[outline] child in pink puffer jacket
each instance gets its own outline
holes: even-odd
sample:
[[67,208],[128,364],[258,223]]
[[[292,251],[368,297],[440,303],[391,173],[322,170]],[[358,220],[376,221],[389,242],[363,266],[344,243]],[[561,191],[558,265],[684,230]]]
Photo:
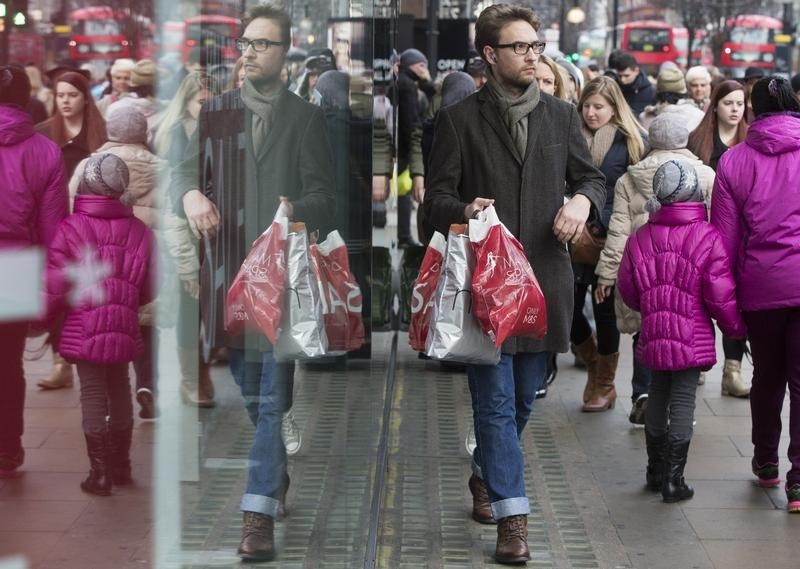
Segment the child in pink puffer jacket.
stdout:
[[701,371],[710,369],[716,360],[713,317],[726,335],[733,337],[744,337],[746,331],[737,302],[730,262],[718,231],[706,221],[707,216],[696,172],[691,164],[682,160],[669,160],[659,167],[654,176],[654,195],[646,204],[651,218],[627,242],[618,274],[618,286],[623,301],[642,316],[641,334],[637,348],[637,355],[642,363],[653,370],[645,421],[645,431],[648,457],[647,488],[661,492],[664,502],[674,502],[691,498],[695,491],[685,483],[683,475],[692,433],[696,386]]
[[74,213],[60,223],[48,251],[47,284],[48,313],[51,318],[64,317],[59,351],[65,359],[76,364],[81,386],[82,421],[91,469],[88,477],[80,485],[84,491],[99,495],[109,495],[113,484],[128,484],[132,482],[129,454],[133,421],[131,393],[128,372],[129,363],[142,353],[143,346],[138,323],[138,308],[152,299],[155,244],[151,231],[134,216],[126,191],[129,178],[128,169],[122,160],[112,154],[97,154],[88,159],[74,204]]

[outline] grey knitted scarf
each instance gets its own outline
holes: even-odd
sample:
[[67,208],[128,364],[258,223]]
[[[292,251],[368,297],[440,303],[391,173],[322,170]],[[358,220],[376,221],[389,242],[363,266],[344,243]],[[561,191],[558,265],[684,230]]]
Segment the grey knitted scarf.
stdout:
[[265,85],[260,90],[247,78],[241,87],[241,96],[244,104],[253,113],[252,132],[254,149],[257,158],[267,137],[268,131],[271,126],[274,107],[285,87],[279,80]]
[[514,99],[508,95],[489,69],[487,73],[487,80],[486,87],[510,135],[519,154],[520,161],[524,160],[527,148],[528,132],[528,116],[538,104],[540,99],[540,93],[537,82],[533,81],[520,97]]

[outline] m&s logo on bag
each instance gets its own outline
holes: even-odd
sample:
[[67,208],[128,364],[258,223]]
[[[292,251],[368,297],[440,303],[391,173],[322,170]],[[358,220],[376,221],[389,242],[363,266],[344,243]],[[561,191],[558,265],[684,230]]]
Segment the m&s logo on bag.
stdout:
[[247,258],[243,264],[242,269],[247,275],[251,282],[266,282],[274,270],[279,270],[282,274],[285,270],[285,253],[282,251],[254,257],[253,259]]
[[496,254],[490,251],[487,255],[487,271],[493,276],[495,269],[503,270],[504,281],[506,285],[523,286],[529,286],[530,284],[526,275],[526,267],[522,266],[518,263],[514,263],[507,258]]
[[230,314],[233,320],[240,321],[245,321],[249,319],[247,312],[243,303],[238,303],[229,306]]
[[540,311],[540,307],[528,307],[524,316],[523,317],[523,323],[531,325],[535,324],[539,316]]

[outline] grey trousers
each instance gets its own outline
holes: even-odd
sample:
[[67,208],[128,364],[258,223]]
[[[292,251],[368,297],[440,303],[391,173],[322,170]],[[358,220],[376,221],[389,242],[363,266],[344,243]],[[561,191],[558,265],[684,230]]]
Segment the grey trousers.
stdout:
[[[129,428],[133,425],[133,408],[128,367],[129,363],[117,364],[98,364],[79,360],[76,365],[80,382],[81,394],[80,399],[82,411],[82,425],[85,433],[94,434],[104,433],[108,427],[118,430]],[[106,417],[110,418],[107,425]]]
[[693,422],[697,384],[701,369],[693,368],[688,370],[670,371],[652,371],[652,380],[649,387],[649,395],[645,421],[645,426],[649,434],[656,437],[668,434],[669,442],[690,441],[693,431]]

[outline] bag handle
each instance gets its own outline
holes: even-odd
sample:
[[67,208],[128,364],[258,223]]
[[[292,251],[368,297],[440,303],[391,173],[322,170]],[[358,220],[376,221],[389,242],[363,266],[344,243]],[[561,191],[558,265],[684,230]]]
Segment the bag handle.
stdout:
[[468,293],[468,298],[467,313],[470,314],[472,306],[472,291],[468,289],[460,289],[454,296],[454,298],[452,310],[455,310],[456,303],[458,299],[458,296],[462,293]]

